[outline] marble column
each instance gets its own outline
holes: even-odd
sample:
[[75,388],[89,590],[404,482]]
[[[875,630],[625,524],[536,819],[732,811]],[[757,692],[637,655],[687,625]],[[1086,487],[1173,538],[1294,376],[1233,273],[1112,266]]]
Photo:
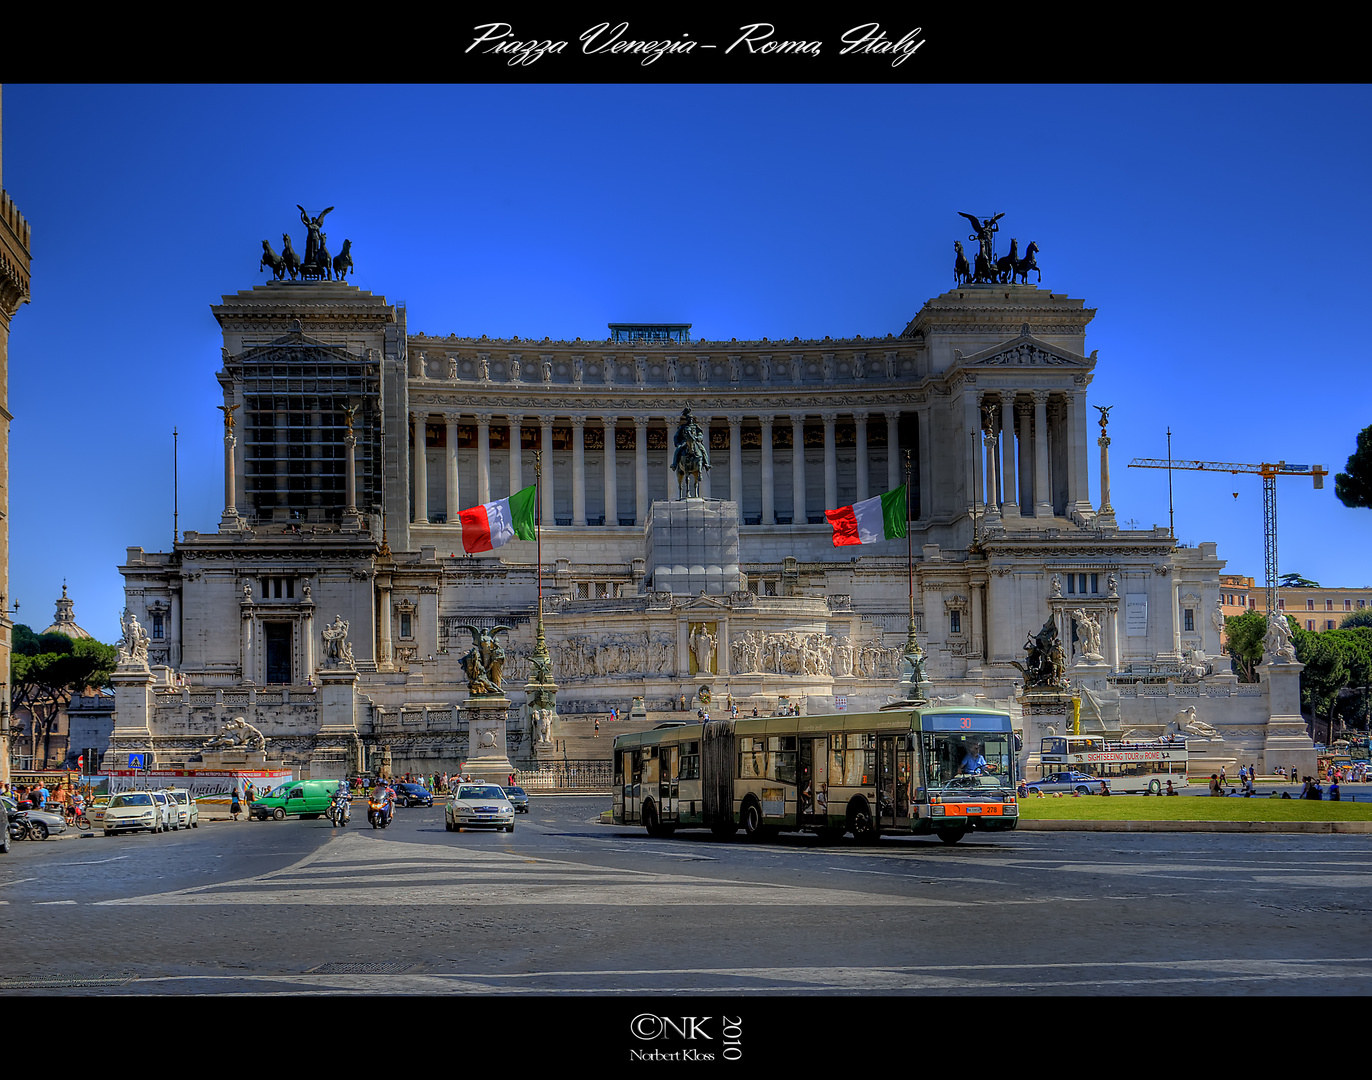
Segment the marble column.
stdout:
[[427,524],[427,473],[426,450],[426,414],[416,412],[412,414],[413,424],[413,475],[414,479],[413,520],[414,524]]
[[477,504],[484,505],[491,501],[490,488],[490,414],[477,414]]
[[998,524],[1002,521],[999,507],[999,489],[997,481],[997,438],[995,432],[995,419],[993,414],[988,421],[990,427],[983,435],[985,454],[986,484],[986,520],[988,524]]
[[1033,475],[1034,466],[1032,433],[1031,429],[1033,406],[1030,401],[1016,401],[1015,412],[1018,422],[1018,472],[1020,484],[1020,513],[1022,517],[1032,516],[1034,504]]
[[[712,456],[711,461],[711,470],[702,470],[701,474],[700,493],[701,497],[707,499],[712,497],[711,477],[713,468],[717,465]],[[708,414],[697,418],[705,433],[706,447],[709,448],[712,417]]]
[[1007,522],[1018,519],[1020,515],[1017,495],[1014,415],[1014,393],[1006,392],[1001,394],[1000,423],[1001,457],[1001,468],[999,476],[1001,487],[1001,515]]
[[238,517],[235,503],[236,495],[235,460],[236,437],[231,433],[226,433],[224,439],[225,452],[224,463],[224,482],[225,506],[222,517],[227,521]]
[[445,417],[446,429],[445,472],[446,506],[447,523],[452,524],[459,524],[460,499],[458,433],[459,413],[446,413]]
[[540,416],[540,450],[542,457],[542,464],[540,480],[540,489],[541,507],[540,512],[542,526],[555,526],[553,462],[552,452],[553,444],[553,418],[548,416]]
[[587,524],[586,513],[584,434],[585,416],[572,416],[573,462],[573,525],[583,527]]
[[824,509],[837,509],[838,503],[836,437],[835,433],[837,414],[832,412],[821,413],[824,433]]
[[392,655],[392,584],[390,574],[376,578],[381,595],[379,626],[379,636],[377,660],[379,670],[390,670]]
[[508,416],[509,428],[510,457],[509,462],[509,494],[513,495],[523,488],[522,477],[522,417],[518,416]]
[[648,430],[648,422],[646,418],[636,417],[634,421],[635,429],[635,483],[636,509],[635,524],[640,527],[645,526],[649,508],[647,452]]
[[1051,519],[1053,515],[1052,495],[1049,486],[1049,457],[1047,409],[1048,391],[1037,390],[1032,393],[1034,408],[1034,517],[1040,519]]
[[856,448],[855,503],[869,499],[869,467],[866,423],[868,419],[868,412],[858,412],[853,414],[856,432],[855,444]]
[[1071,391],[1068,401],[1068,414],[1070,435],[1069,450],[1069,475],[1075,477],[1074,509],[1080,514],[1090,516],[1095,512],[1090,500],[1089,481],[1089,424],[1085,389]]
[[182,601],[181,579],[174,577],[170,594],[170,607],[167,631],[169,643],[169,663],[175,670],[181,667],[182,652],[181,605]]
[[666,498],[670,501],[677,498],[678,488],[677,477],[672,465],[675,452],[673,441],[676,419],[669,414],[665,419],[666,451],[664,457],[664,461],[666,473]]
[[775,525],[775,479],[773,457],[773,417],[766,415],[759,416],[761,431],[760,464],[762,507],[762,525]]
[[1102,422],[1100,435],[1097,441],[1100,451],[1100,510],[1095,519],[1096,527],[1116,527],[1116,520],[1111,500],[1111,488],[1109,458],[1109,448],[1111,441],[1106,432],[1106,425]]
[[919,483],[919,508],[920,518],[927,521],[932,518],[935,512],[933,474],[932,423],[932,407],[926,405],[917,411],[917,455],[915,461]]
[[799,413],[790,415],[793,434],[793,453],[792,458],[793,490],[792,525],[802,525],[808,522],[805,487],[804,426],[805,414]]
[[728,419],[729,439],[729,473],[730,479],[729,498],[738,504],[739,522],[743,522],[741,433],[742,417],[737,415],[730,415]]
[[964,429],[967,433],[962,436],[959,448],[963,468],[968,470],[966,492],[969,502],[967,509],[969,516],[975,514],[979,520],[985,517],[985,504],[980,439],[983,423],[979,397],[974,388],[965,388],[962,393],[964,417]]
[[610,416],[602,417],[604,446],[603,463],[604,521],[605,527],[614,527],[618,525],[618,506],[615,439],[617,418]]
[[[886,412],[887,432],[887,466],[888,472],[887,491],[893,490],[904,482],[904,462],[899,441],[899,423],[900,417],[898,412]],[[923,491],[922,494],[921,514],[928,515],[923,506]]]

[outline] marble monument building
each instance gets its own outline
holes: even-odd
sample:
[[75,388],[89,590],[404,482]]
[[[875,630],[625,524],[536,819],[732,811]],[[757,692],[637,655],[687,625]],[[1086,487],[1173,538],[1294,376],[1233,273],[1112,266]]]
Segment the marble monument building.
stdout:
[[[1065,292],[977,268],[881,338],[693,341],[689,325],[616,324],[599,340],[438,336],[409,327],[407,308],[329,274],[276,279],[226,296],[211,308],[223,331],[224,514],[162,553],[130,548],[123,566],[128,608],[147,632],[147,675],[137,674],[139,725],[116,729],[114,745],[180,759],[236,713],[261,729],[284,760],[305,764],[324,743],[362,756],[385,743],[399,772],[454,768],[466,754],[464,627],[506,626],[505,693],[520,706],[534,648],[539,567],[534,544],[518,540],[478,556],[464,556],[457,511],[502,498],[532,483],[540,454],[544,625],[563,717],[642,701],[650,712],[732,701],[747,713],[792,703],[814,711],[886,702],[893,695],[910,620],[906,540],[835,549],[823,512],[890,491],[908,479],[916,630],[937,695],[985,695],[1018,711],[1025,638],[1053,618],[1086,694],[1082,723],[1113,731],[1161,731],[1188,708],[1245,756],[1261,755],[1269,736],[1268,684],[1237,684],[1219,655],[1220,570],[1214,543],[1179,549],[1165,527],[1123,530],[1110,503],[1108,410],[1087,408],[1097,358],[1086,337],[1095,310]],[[697,499],[679,500],[672,442],[686,404],[707,433],[711,462]],[[322,697],[323,627],[346,623],[353,675],[344,692],[334,672],[327,709]],[[530,760],[537,731],[527,718],[508,727],[510,761]]]

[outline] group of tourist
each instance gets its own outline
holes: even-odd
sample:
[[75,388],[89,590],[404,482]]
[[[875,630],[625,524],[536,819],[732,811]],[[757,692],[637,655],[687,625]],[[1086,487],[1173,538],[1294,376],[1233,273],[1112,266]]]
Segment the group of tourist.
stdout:
[[37,809],[63,813],[79,813],[85,808],[88,792],[70,784],[59,782],[50,790],[43,780],[30,784],[0,784],[0,794],[14,799],[19,810]]

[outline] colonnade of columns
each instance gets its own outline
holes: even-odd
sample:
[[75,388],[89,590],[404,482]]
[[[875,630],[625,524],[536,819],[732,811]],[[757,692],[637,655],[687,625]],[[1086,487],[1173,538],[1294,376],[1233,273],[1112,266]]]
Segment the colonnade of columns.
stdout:
[[[723,420],[729,432],[727,457],[715,451],[711,470],[727,475],[729,496],[738,501],[744,488],[743,428],[746,420],[760,426],[759,480],[761,496],[760,524],[808,522],[804,429],[813,414],[798,411],[775,415],[749,416],[745,414],[698,415],[695,419],[708,429],[712,420]],[[566,416],[539,415],[540,446],[552,448],[554,426],[571,426],[571,524],[587,526],[585,435],[588,420],[601,425],[604,435],[603,482],[605,525],[619,525],[619,478],[616,463],[616,432],[622,424],[634,426],[634,524],[644,524],[649,506],[648,436],[651,417],[592,416],[577,414]],[[818,414],[824,433],[823,472],[824,509],[838,507],[840,499],[837,430],[840,420],[854,424],[856,461],[853,490],[843,492],[843,502],[860,502],[905,482],[899,442],[900,413],[886,413],[887,485],[872,491],[868,433],[869,412],[842,413],[826,411]],[[524,486],[521,448],[524,417],[502,417],[476,413],[476,493],[465,500],[468,506],[491,501],[490,431],[492,418],[509,424],[510,492]],[[428,411],[412,411],[413,522],[428,525],[428,463],[426,459],[426,427],[434,420]],[[458,476],[458,414],[445,412],[446,446],[442,457],[448,522],[456,523],[456,510],[463,505]],[[790,506],[778,507],[773,442],[775,424],[790,424],[792,437]],[[542,473],[541,518],[551,525],[556,519],[553,471],[549,454]],[[676,488],[671,441],[678,419],[667,415],[667,492],[674,497]],[[702,477],[702,496],[711,497],[710,473]]]
[[976,400],[981,412],[980,431],[984,460],[979,461],[972,478],[972,498],[984,506],[987,523],[1010,526],[1024,518],[1046,518],[1093,513],[1089,490],[1085,392],[1081,390],[985,391]]

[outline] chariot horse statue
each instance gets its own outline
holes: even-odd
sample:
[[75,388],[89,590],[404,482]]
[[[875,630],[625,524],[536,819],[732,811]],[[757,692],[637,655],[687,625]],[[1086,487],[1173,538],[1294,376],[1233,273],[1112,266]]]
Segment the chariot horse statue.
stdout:
[[683,410],[674,439],[676,450],[672,465],[678,479],[678,499],[700,497],[701,472],[708,472],[711,468],[707,438],[703,429],[691,414],[691,410],[688,405]]

